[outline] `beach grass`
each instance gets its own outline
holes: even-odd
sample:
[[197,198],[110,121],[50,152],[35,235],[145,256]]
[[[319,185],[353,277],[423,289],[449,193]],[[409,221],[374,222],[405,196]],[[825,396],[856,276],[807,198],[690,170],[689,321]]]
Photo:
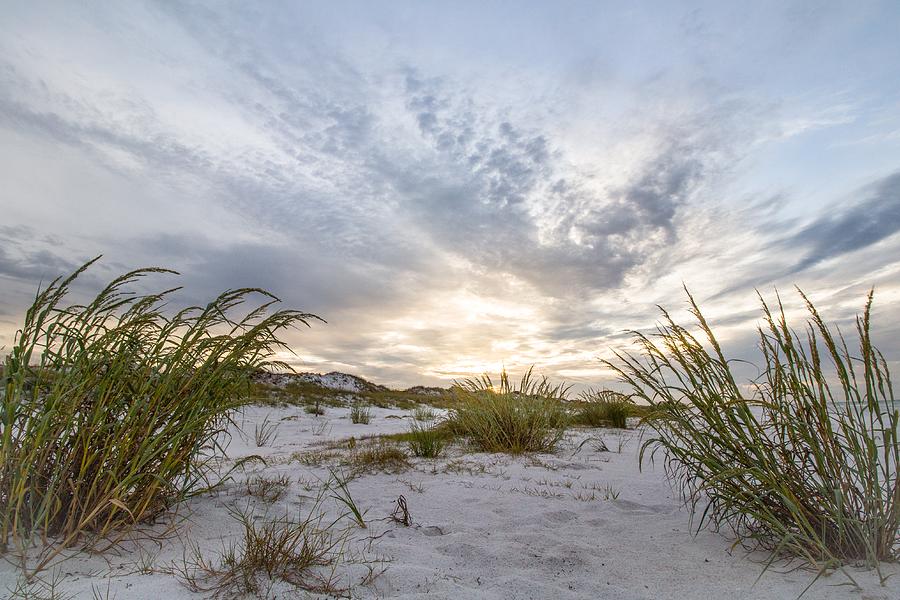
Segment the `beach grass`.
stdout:
[[409,448],[413,455],[417,457],[430,458],[437,458],[442,454],[447,444],[448,438],[444,428],[439,427],[436,423],[432,422],[423,424],[415,421],[411,423],[406,440]]
[[761,377],[739,385],[715,335],[692,297],[688,294],[699,337],[680,325],[665,312],[655,337],[637,333],[641,354],[619,353],[617,361],[607,362],[636,395],[653,407],[646,421],[654,432],[641,446],[642,463],[662,450],[667,471],[698,516],[697,528],[708,524],[729,529],[740,543],[769,550],[773,556],[799,557],[822,573],[849,563],[873,565],[898,559],[898,532],[900,528],[900,441],[898,437],[898,414],[887,362],[873,344],[870,333],[872,297],[871,292],[862,315],[856,318],[856,343],[853,352],[842,334],[828,325],[802,291],[808,317],[802,335],[790,326],[780,297],[773,308],[761,298],[763,322],[758,331],[762,365]]
[[350,406],[349,417],[354,424],[369,424],[371,419],[371,410],[369,406],[361,402],[355,402]]
[[55,280],[38,292],[6,359],[3,380],[3,410],[0,416],[0,550],[24,549],[37,540],[47,549],[30,573],[44,568],[62,549],[78,543],[91,547],[97,542],[114,543],[136,524],[151,520],[177,502],[215,486],[214,459],[234,411],[248,401],[249,376],[259,368],[287,368],[281,363],[269,360],[276,350],[287,349],[278,337],[280,331],[318,319],[313,315],[292,310],[273,310],[279,300],[264,290],[247,288],[226,291],[206,305],[187,308],[168,316],[162,311],[174,289],[141,295],[128,291],[149,276],[173,272],[159,268],[138,269],[115,279],[89,303],[64,305],[72,283],[97,260],[93,260],[68,277]]
[[248,477],[244,484],[248,495],[268,503],[275,502],[280,499],[286,494],[290,487],[290,477],[286,475],[272,476],[267,476],[259,474]]
[[416,421],[423,422],[429,422],[433,421],[437,418],[437,414],[434,409],[428,406],[416,406],[413,412],[413,417]]
[[362,529],[366,529],[367,525],[364,517],[365,511],[361,510],[352,496],[348,486],[352,477],[331,469],[329,471],[331,476],[324,489],[331,491],[331,498],[347,509],[343,516],[351,517],[354,522]]
[[610,390],[599,390],[591,389],[579,394],[572,418],[572,423],[589,427],[610,427],[623,429],[627,428],[627,419],[636,413],[634,403],[627,395]]
[[276,518],[256,515],[250,508],[230,507],[227,512],[240,525],[241,533],[238,540],[225,545],[217,559],[211,559],[196,545],[190,547],[183,560],[176,568],[176,575],[190,591],[210,593],[216,598],[269,597],[273,583],[281,581],[299,590],[332,595],[340,593],[341,589],[335,586],[333,568],[341,559],[347,535],[336,531],[332,523],[325,521],[319,509],[322,499],[320,495],[307,515],[296,517],[286,514]]
[[502,452],[514,454],[552,451],[562,438],[568,422],[568,415],[562,402],[568,395],[569,387],[562,384],[552,385],[546,377],[537,379],[530,368],[517,385],[511,382],[505,370],[501,373],[499,384],[496,388],[488,374],[458,382],[454,388],[456,401],[450,411],[447,422],[456,435],[466,436],[480,450],[488,452]]
[[345,462],[351,467],[354,476],[365,473],[386,472],[395,473],[404,471],[411,466],[405,452],[395,444],[379,439],[375,444],[356,445]]
[[255,425],[254,430],[254,440],[257,447],[263,447],[269,445],[274,442],[277,438],[278,423],[273,422],[266,416],[261,422]]

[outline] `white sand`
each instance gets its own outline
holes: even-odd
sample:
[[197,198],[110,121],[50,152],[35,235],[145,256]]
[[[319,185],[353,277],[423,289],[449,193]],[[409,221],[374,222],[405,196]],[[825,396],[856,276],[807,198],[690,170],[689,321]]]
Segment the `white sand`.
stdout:
[[[691,535],[689,516],[672,494],[660,467],[637,470],[638,433],[603,430],[572,431],[556,454],[525,457],[463,453],[458,447],[439,460],[413,459],[413,469],[402,473],[361,475],[349,485],[355,501],[366,513],[369,528],[364,530],[343,519],[353,536],[352,555],[366,557],[381,574],[372,583],[360,584],[368,568],[358,564],[341,565],[337,572],[354,598],[428,598],[743,599],[795,599],[814,576],[808,571],[781,572],[785,567],[773,567],[758,580],[766,555],[736,549],[729,554],[730,540],[713,532]],[[92,585],[112,599],[171,598],[178,600],[205,597],[186,590],[167,569],[182,558],[185,537],[196,541],[211,558],[240,529],[227,515],[225,506],[248,503],[241,476],[218,493],[190,501],[187,522],[158,546],[149,542],[100,557],[77,553],[58,566],[63,588],[79,598],[90,598]],[[312,417],[296,407],[248,409],[242,421],[249,438],[235,435],[228,452],[230,461],[256,453],[266,456],[271,465],[251,467],[252,473],[289,474],[293,482],[328,478],[326,466],[310,467],[290,458],[292,453],[320,449],[325,442],[408,429],[408,411],[374,409],[370,425],[352,425],[345,409],[328,408],[325,417]],[[883,588],[872,571],[850,570],[862,590],[840,585],[848,581],[840,574],[818,580],[804,598],[816,599],[900,600],[900,576],[894,575]],[[315,492],[295,482],[284,498],[269,507],[270,515],[307,509]],[[268,447],[256,448],[252,440],[254,428],[266,415],[279,423],[276,440]],[[406,497],[414,525],[406,528],[387,519],[401,493]],[[11,565],[0,562],[0,594],[15,582],[17,570]],[[587,437],[600,435],[611,450],[599,453],[591,442],[574,454],[577,444]],[[272,590],[280,599],[308,596],[276,585]],[[139,566],[150,561],[157,572],[141,574]],[[330,499],[324,506],[336,514],[339,509]],[[884,566],[883,572],[900,574],[895,566]]]

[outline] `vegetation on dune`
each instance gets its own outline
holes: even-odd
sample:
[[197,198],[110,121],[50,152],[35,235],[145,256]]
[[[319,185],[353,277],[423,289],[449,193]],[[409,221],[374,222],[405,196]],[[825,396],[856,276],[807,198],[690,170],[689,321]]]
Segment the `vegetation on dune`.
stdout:
[[[38,536],[48,549],[34,571],[42,569],[61,549],[80,541],[90,546],[99,540],[115,541],[134,524],[148,521],[177,502],[212,486],[213,453],[219,448],[234,409],[246,403],[250,374],[261,368],[285,368],[283,364],[269,360],[274,351],[285,348],[277,335],[286,328],[307,323],[318,317],[293,310],[271,310],[278,299],[263,290],[246,288],[225,292],[205,306],[187,308],[168,317],[162,310],[173,289],[141,296],[126,289],[148,275],[173,272],[158,268],[136,270],[115,279],[88,304],[63,306],[72,282],[95,261],[91,261],[67,278],[56,280],[38,292],[5,362],[0,420],[0,549],[25,548]],[[240,317],[231,316],[255,297],[263,300]]]
[[426,458],[437,458],[442,454],[448,442],[448,436],[446,430],[433,422],[422,424],[414,421],[410,426],[406,439],[409,448],[414,456]]
[[347,532],[336,534],[331,524],[326,521],[320,508],[323,498],[321,493],[307,515],[297,517],[286,514],[278,518],[260,517],[248,508],[230,508],[227,513],[240,525],[242,533],[238,540],[224,546],[217,560],[208,559],[197,545],[192,546],[181,564],[175,567],[177,577],[190,591],[211,593],[214,598],[272,597],[272,585],[279,580],[301,590],[337,596],[347,591],[336,585],[334,568],[341,559],[347,540]]
[[287,475],[271,476],[267,476],[260,474],[247,477],[244,484],[248,495],[270,503],[278,500],[282,498],[288,490],[290,486],[290,479]]
[[622,429],[627,428],[627,419],[636,414],[637,408],[634,403],[627,395],[610,390],[597,390],[591,389],[580,394],[574,412],[572,419],[573,424],[595,427],[609,426]]
[[364,473],[385,472],[395,473],[404,471],[410,467],[408,457],[400,448],[384,439],[378,439],[375,444],[361,444],[353,448],[348,458],[344,462],[351,467],[353,477]]
[[357,424],[369,424],[371,417],[371,410],[369,406],[360,402],[354,402],[351,406],[349,414],[352,423]]
[[567,397],[569,388],[561,384],[553,386],[546,378],[535,379],[530,368],[517,385],[511,383],[505,369],[501,374],[499,386],[495,387],[490,377],[485,374],[481,378],[464,380],[455,386],[456,401],[450,411],[448,423],[455,434],[467,436],[476,447],[487,452],[504,452],[516,454],[528,452],[551,452],[563,436],[568,420],[568,415],[561,401]]
[[441,395],[435,396],[399,390],[389,390],[387,391],[380,391],[364,392],[360,394],[361,398],[370,405],[385,408],[413,409],[423,404],[438,406],[448,401],[449,393]]
[[655,339],[636,333],[643,357],[621,353],[618,362],[607,362],[632,389],[635,396],[653,405],[647,420],[655,434],[642,445],[641,460],[661,449],[665,453],[667,470],[693,508],[703,507],[698,526],[708,523],[729,528],[742,543],[801,558],[822,571],[858,561],[877,567],[879,561],[897,560],[900,525],[900,441],[898,437],[898,413],[886,360],[873,345],[870,334],[871,293],[862,316],[857,318],[858,349],[853,353],[842,335],[828,326],[802,291],[809,316],[803,336],[790,327],[780,300],[775,311],[761,298],[764,323],[759,329],[759,345],[764,363],[761,377],[745,386],[739,385],[713,333],[690,294],[690,306],[702,336],[700,340],[666,314]]
[[423,404],[434,406],[445,406],[452,401],[450,394],[426,394],[400,390],[370,390],[350,391],[327,388],[315,383],[297,380],[281,388],[257,382],[252,385],[251,394],[258,404],[285,405],[303,405],[310,414],[325,414],[325,407],[340,407],[351,406],[355,403],[384,408],[414,409]]
[[305,405],[305,411],[309,414],[322,415],[326,412],[324,406],[342,406],[344,402],[342,391],[326,388],[311,382],[295,381],[286,386],[286,390],[278,390],[278,397],[280,401],[286,401]]
[[431,407],[425,406],[417,406],[414,410],[413,414],[413,418],[417,421],[424,422],[430,422],[434,421],[437,417],[437,413]]

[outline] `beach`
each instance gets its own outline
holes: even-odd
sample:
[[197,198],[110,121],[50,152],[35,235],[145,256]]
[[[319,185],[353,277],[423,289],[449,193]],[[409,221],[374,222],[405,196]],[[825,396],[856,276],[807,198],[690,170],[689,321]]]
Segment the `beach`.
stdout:
[[[380,435],[406,432],[413,421],[412,410],[372,408],[370,424],[352,424],[347,407],[326,407],[324,415],[310,415],[300,406],[250,406],[237,416],[220,470],[224,472],[248,456],[261,456],[231,473],[233,478],[214,492],[191,499],[152,526],[139,529],[136,538],[101,556],[74,551],[40,577],[58,580],[58,590],[77,598],[106,597],[120,600],[163,597],[181,600],[209,597],[213,592],[192,592],[183,582],[192,546],[213,563],[227,544],[239,541],[240,525],[229,515],[236,507],[260,521],[285,515],[309,514],[332,470],[349,479],[348,489],[365,520],[365,530],[347,514],[346,507],[326,494],[317,504],[341,541],[342,559],[324,570],[334,586],[333,594],[319,594],[279,582],[263,584],[263,597],[448,598],[719,599],[785,599],[798,597],[815,577],[816,573],[777,562],[761,575],[769,554],[733,548],[731,539],[711,531],[693,532],[689,513],[667,483],[661,462],[638,468],[641,429],[571,428],[553,454],[513,455],[477,453],[462,443],[452,444],[439,459],[409,457],[406,465],[363,465],[353,459],[368,449],[389,446],[404,450],[406,444],[378,439]],[[900,579],[893,575],[882,587],[874,570],[847,568],[861,589],[854,588],[842,573],[818,579],[806,593],[805,598],[890,600],[900,597]],[[281,497],[273,501],[249,495],[247,480],[260,477],[288,481]],[[5,562],[0,565],[0,590],[14,586],[18,568]],[[409,513],[409,527],[390,517],[402,495]],[[257,447],[255,433],[263,422],[273,434],[266,445]],[[897,573],[896,565],[883,564],[882,574]]]

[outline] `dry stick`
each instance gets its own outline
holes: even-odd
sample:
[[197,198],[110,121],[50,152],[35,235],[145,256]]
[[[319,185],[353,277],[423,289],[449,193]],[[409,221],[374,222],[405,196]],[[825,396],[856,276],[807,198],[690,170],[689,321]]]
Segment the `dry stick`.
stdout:
[[395,521],[400,523],[404,526],[408,527],[411,523],[411,519],[406,500],[404,496],[400,495],[397,500],[397,505],[395,509],[391,514],[391,518]]

